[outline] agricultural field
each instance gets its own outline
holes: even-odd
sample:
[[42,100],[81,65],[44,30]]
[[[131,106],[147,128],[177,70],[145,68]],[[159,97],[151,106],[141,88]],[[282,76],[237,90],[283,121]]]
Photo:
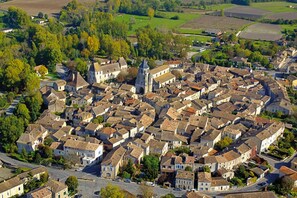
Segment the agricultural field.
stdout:
[[[0,3],[0,9],[5,10],[7,10],[9,7],[14,6],[20,8],[24,10],[30,15],[36,15],[40,12],[43,12],[44,14],[53,15],[60,12],[61,8],[71,1],[71,0],[23,0],[12,0],[4,3]],[[77,0],[80,2],[84,4],[90,3],[94,3],[97,1],[95,0]]]
[[[155,17],[151,19],[150,18],[146,16],[142,16],[126,14],[119,14],[116,18],[117,21],[122,22],[127,24],[132,23],[132,29],[129,30],[128,34],[131,35],[135,34],[135,30],[141,27],[143,27],[149,25],[154,28],[167,29],[165,30],[177,29],[182,25],[192,20],[200,17],[201,16],[197,13],[183,13],[167,12],[161,13],[167,17],[165,18],[157,18]],[[169,19],[174,16],[178,16],[180,18],[177,20]]]
[[242,28],[248,25],[249,24],[251,24],[251,21],[240,19],[228,17],[215,16],[207,15],[203,15],[202,17],[192,20],[181,26],[181,28],[194,29],[204,30],[207,29],[218,29],[222,31],[232,32],[237,31]]
[[[297,3],[285,2],[286,1],[282,1],[278,2],[269,2],[257,3],[253,3],[252,2],[251,7],[259,9],[264,10],[275,13],[288,12],[297,12],[296,7],[297,9]],[[295,8],[291,8],[288,6],[291,6]]]
[[217,5],[212,5],[206,6],[206,10],[215,11],[226,10],[224,9],[230,8],[234,6],[234,4],[215,4]]
[[249,19],[258,19],[268,14],[270,14],[270,12],[263,10],[247,6],[233,6],[235,7],[228,8],[224,10],[224,12],[225,16],[232,17],[242,18]]
[[266,17],[264,18],[275,20],[279,19],[290,20],[296,20],[297,18],[297,10],[296,8],[296,12],[289,12],[277,13],[269,15]]
[[257,40],[270,41],[274,41],[278,40],[282,37],[281,30],[281,26],[277,25],[267,24],[260,23],[256,23],[256,24],[251,25],[246,28],[241,32],[239,36],[240,38]]

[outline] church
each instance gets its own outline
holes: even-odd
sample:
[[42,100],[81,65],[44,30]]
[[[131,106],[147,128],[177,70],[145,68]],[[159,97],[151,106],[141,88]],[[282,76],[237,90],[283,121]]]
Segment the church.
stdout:
[[150,69],[148,64],[146,60],[143,60],[140,66],[139,65],[138,73],[135,84],[136,90],[137,93],[141,94],[145,94],[145,93],[154,91],[168,84],[172,83],[176,81],[176,77],[170,72],[169,67],[168,65],[163,65],[158,67],[151,70]]

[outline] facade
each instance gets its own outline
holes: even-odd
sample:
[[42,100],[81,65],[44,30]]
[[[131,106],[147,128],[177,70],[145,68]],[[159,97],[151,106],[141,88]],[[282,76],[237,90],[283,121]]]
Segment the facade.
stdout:
[[90,84],[97,83],[102,83],[106,81],[111,80],[117,77],[120,72],[127,69],[127,64],[124,58],[122,57],[120,57],[117,63],[108,63],[102,62],[101,64],[97,62],[93,63],[89,68],[88,75],[88,81]]
[[48,134],[48,130],[45,129],[42,125],[36,124],[31,124],[27,127],[27,131],[21,135],[19,139],[17,140],[18,152],[21,153],[24,148],[27,152],[35,151],[40,143],[41,145]]
[[135,84],[136,89],[136,93],[139,93],[144,94],[152,91],[153,82],[151,77],[149,73],[150,70],[148,64],[146,60],[143,60],[140,66],[139,65],[138,73]]
[[175,183],[175,187],[178,188],[186,190],[190,190],[194,189],[194,173],[192,171],[188,171],[178,170],[176,174]]
[[279,123],[276,122],[271,124],[269,126],[257,134],[255,139],[257,144],[258,153],[266,151],[270,145],[276,141],[283,133],[285,129],[285,127],[284,123],[279,122]]
[[103,160],[101,164],[101,177],[111,179],[115,179],[117,176],[119,172],[119,168],[121,167],[123,163],[123,159],[126,152],[126,149],[122,147],[118,147],[120,148],[115,149],[107,154],[105,158]]
[[55,180],[51,180],[45,185],[49,190],[50,188],[50,190],[52,194],[52,198],[66,198],[70,197],[68,195],[68,186],[61,182]]
[[146,60],[145,61],[144,59],[139,68],[137,77],[135,85],[136,89],[136,93],[139,93],[144,94],[163,87],[168,84],[172,83],[176,81],[176,77],[172,74],[170,73],[169,66],[167,65],[160,66],[151,70],[150,70]]
[[63,148],[65,156],[66,155],[76,155],[80,157],[82,165],[86,166],[89,165],[93,164],[97,162],[102,158],[103,154],[103,145],[101,144],[87,142],[83,141],[68,139],[64,145]]

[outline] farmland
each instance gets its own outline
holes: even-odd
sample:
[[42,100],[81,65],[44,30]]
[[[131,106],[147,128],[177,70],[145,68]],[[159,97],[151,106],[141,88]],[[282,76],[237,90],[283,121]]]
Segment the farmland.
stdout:
[[288,7],[290,6],[294,6],[293,7],[297,8],[297,4],[295,3],[280,1],[282,2],[271,2],[257,3],[253,3],[251,6],[251,7],[264,10],[271,12],[277,13],[286,12],[297,12],[297,10],[293,8]]
[[[134,34],[136,29],[149,25],[154,28],[166,29],[169,30],[173,29],[178,28],[183,24],[184,24],[189,21],[200,17],[200,15],[196,13],[181,13],[168,12],[164,13],[161,13],[167,17],[165,18],[157,18],[155,17],[151,19],[150,18],[146,16],[142,16],[126,14],[121,14],[116,17],[116,20],[127,24],[132,23],[132,29],[129,30],[128,34],[130,35]],[[178,16],[180,18],[177,20],[169,19],[174,16]],[[188,32],[184,32],[182,33],[186,33]]]
[[[66,4],[72,0],[50,0],[52,1],[46,0],[25,0],[27,1],[21,0],[12,0],[4,3],[0,3],[0,9],[5,10],[7,10],[9,7],[14,6],[20,8],[21,8],[26,11],[29,15],[36,15],[40,12],[42,12],[49,15],[52,15],[56,13],[59,13],[62,7],[66,5],[68,5]],[[95,0],[80,0],[78,1],[85,4],[88,3],[93,3],[97,1]]]
[[288,12],[278,13],[272,14],[264,18],[275,20],[279,19],[290,20],[296,20],[297,18],[297,9],[296,12]]
[[266,24],[258,23],[249,26],[242,31],[239,36],[241,38],[258,40],[271,41],[279,40],[282,36],[281,31],[281,27],[278,25]]
[[270,13],[267,11],[246,6],[234,6],[234,7],[226,9],[225,10],[225,16],[232,17],[242,18],[249,19],[257,19],[262,17]]
[[223,31],[226,31],[231,32],[236,31],[251,23],[251,22],[246,20],[233,18],[229,17],[214,16],[208,15],[203,15],[202,17],[192,20],[185,24],[180,27],[183,28],[188,28],[204,30],[205,29],[219,29]]

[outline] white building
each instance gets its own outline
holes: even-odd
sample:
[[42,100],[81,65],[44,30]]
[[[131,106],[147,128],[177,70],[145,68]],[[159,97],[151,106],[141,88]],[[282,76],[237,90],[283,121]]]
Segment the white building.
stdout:
[[82,165],[86,166],[97,162],[100,160],[103,154],[103,144],[92,143],[83,141],[68,139],[64,145],[64,151],[65,155],[76,155],[80,157]]
[[268,150],[268,147],[278,139],[283,133],[285,129],[285,127],[284,123],[278,122],[280,123],[274,122],[276,123],[273,123],[269,126],[257,134],[255,138],[255,142],[257,143],[257,150],[259,153]]
[[120,72],[127,69],[127,64],[124,58],[121,57],[118,62],[114,63],[106,64],[100,64],[97,62],[93,63],[89,68],[88,75],[88,81],[90,84],[97,83],[101,83],[106,81],[111,80],[117,77]]

